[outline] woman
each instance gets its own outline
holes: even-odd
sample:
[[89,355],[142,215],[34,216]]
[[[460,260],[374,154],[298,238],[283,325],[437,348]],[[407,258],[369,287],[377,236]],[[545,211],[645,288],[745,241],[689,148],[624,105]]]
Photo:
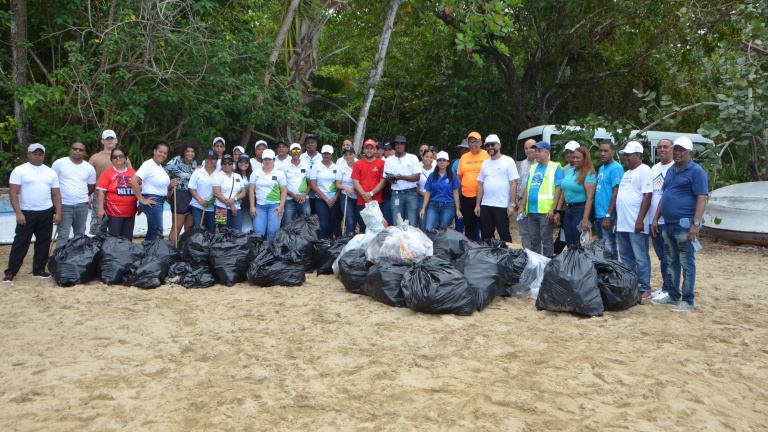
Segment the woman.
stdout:
[[[232,155],[236,165],[238,160],[239,162],[239,157],[246,152],[242,146],[236,146],[233,150]],[[236,172],[236,167],[235,170]]]
[[307,198],[308,188],[308,177],[310,173],[310,165],[301,158],[302,153],[301,146],[297,143],[293,143],[290,148],[290,161],[282,166],[282,171],[285,173],[287,182],[287,197],[285,206],[284,221],[286,224],[291,222],[297,214],[304,216],[309,216],[311,212],[310,204]]
[[[555,208],[562,209],[562,202],[565,202],[565,214],[562,226],[565,233],[565,240],[568,248],[580,243],[580,232],[592,230],[589,220],[595,195],[596,185],[596,174],[589,151],[583,146],[575,149],[571,157],[571,163],[573,167],[564,176],[561,186],[562,191],[560,196],[565,198],[555,199],[560,205]],[[556,223],[559,216],[556,214]]]
[[99,208],[97,215],[98,219],[102,221],[105,214],[109,216],[107,223],[108,232],[111,236],[120,237],[132,240],[137,210],[137,200],[131,187],[131,180],[136,171],[126,166],[126,155],[122,148],[116,146],[111,152],[111,159],[113,166],[105,171],[99,180],[96,188]]
[[178,179],[171,180],[161,164],[166,159],[170,149],[169,143],[164,140],[157,140],[152,144],[153,157],[143,163],[131,178],[131,185],[134,193],[139,203],[139,208],[147,216],[147,229],[146,240],[150,241],[155,238],[157,229],[163,230],[163,219],[164,203],[169,189],[174,187],[178,184]]
[[179,155],[175,157],[165,166],[165,170],[171,178],[178,178],[178,183],[174,191],[176,197],[170,197],[169,201],[173,210],[176,205],[176,218],[172,220],[172,225],[168,240],[175,245],[178,237],[183,227],[185,231],[193,228],[194,224],[190,206],[191,195],[188,189],[189,180],[197,167],[197,163],[196,159],[199,153],[199,148],[197,144],[194,140],[189,140],[182,143],[179,150]]
[[316,200],[315,211],[320,221],[321,238],[332,238],[335,234],[337,238],[341,236],[340,222],[341,222],[339,195],[336,186],[336,177],[337,167],[331,160],[333,153],[333,147],[329,145],[324,145],[321,150],[322,159],[312,167],[309,179],[310,187],[315,193],[318,201]]
[[240,212],[242,216],[241,227],[241,231],[248,233],[253,230],[253,220],[250,215],[250,203],[248,191],[249,187],[249,181],[252,170],[250,163],[250,156],[243,152],[237,160],[235,167],[235,172],[241,176],[243,183],[243,187],[245,191],[240,203]]
[[214,178],[219,171],[216,167],[218,154],[213,150],[208,150],[205,155],[203,165],[201,169],[197,169],[193,174],[189,182],[189,189],[192,199],[190,203],[195,227],[203,227],[215,234],[215,220],[213,188],[213,182]]
[[[434,165],[435,153],[431,148],[427,148],[422,153],[422,159],[421,174],[418,183],[418,208],[428,208],[429,204],[429,199],[425,199],[426,191],[424,187],[429,177],[435,170],[435,163]],[[426,230],[426,219],[420,215],[419,218],[419,228],[422,230]]]
[[274,236],[280,225],[286,200],[287,190],[287,181],[284,173],[274,167],[275,159],[275,154],[273,150],[267,149],[262,154],[262,167],[252,172],[249,182],[250,213],[253,220],[253,231],[257,234],[268,237],[271,245],[274,240]]
[[215,206],[216,219],[220,219],[225,223],[217,222],[217,224],[241,231],[242,215],[240,208],[240,200],[245,194],[242,177],[238,174],[234,172],[234,160],[232,156],[228,155],[224,155],[222,159],[222,167],[220,172],[213,179],[212,184],[213,194],[216,199]]
[[437,168],[429,175],[424,187],[424,195],[422,207],[420,213],[420,218],[425,219],[425,230],[430,231],[438,226],[450,226],[455,215],[457,220],[461,220],[463,216],[460,210],[460,205],[459,194],[460,184],[457,177],[453,172],[450,166],[447,152],[442,151],[437,154]]
[[336,164],[337,168],[336,177],[336,188],[341,191],[341,195],[340,209],[342,216],[346,215],[344,220],[345,228],[344,234],[355,232],[355,226],[359,223],[361,232],[365,232],[365,226],[359,214],[360,210],[357,205],[357,194],[354,189],[354,184],[351,175],[356,161],[354,147],[345,147],[343,150],[343,159],[338,160]]
[[219,171],[221,168],[221,160],[224,154],[226,148],[225,146],[225,142],[224,138],[220,137],[216,137],[213,141],[212,148],[218,155],[217,160],[216,167]]

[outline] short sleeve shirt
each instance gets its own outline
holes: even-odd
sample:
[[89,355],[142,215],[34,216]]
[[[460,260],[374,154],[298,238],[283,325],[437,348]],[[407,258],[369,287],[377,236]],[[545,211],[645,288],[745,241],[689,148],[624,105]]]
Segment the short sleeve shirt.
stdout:
[[434,161],[430,169],[427,169],[421,166],[421,174],[418,181],[419,189],[422,193],[426,192],[425,187],[427,181],[429,177],[434,171],[436,167],[436,163]]
[[[406,153],[402,157],[398,158],[395,154],[389,157],[385,160],[385,174],[394,175],[409,176],[421,173],[421,164],[416,156],[412,154]],[[413,182],[400,179],[395,183],[390,184],[393,191],[399,191],[413,189],[418,186],[418,182]]]
[[188,189],[189,180],[197,167],[197,161],[193,160],[189,163],[185,162],[180,156],[175,156],[164,168],[171,178],[178,178],[177,189],[185,190]]
[[663,196],[661,201],[662,213],[666,223],[678,223],[681,218],[694,218],[696,206],[699,195],[707,195],[708,191],[708,181],[706,173],[699,165],[691,160],[683,169],[677,170],[673,165],[668,172],[663,188]]
[[[634,232],[637,219],[640,212],[642,202],[645,194],[649,194],[653,192],[652,184],[651,169],[646,164],[642,164],[636,168],[625,173],[620,184],[616,203],[617,227],[617,232]],[[650,218],[650,212],[647,212],[643,220],[644,224],[643,232],[649,234]]]
[[[95,170],[96,172],[96,178],[100,179],[104,172],[109,168],[113,167],[111,160],[111,151],[106,153],[102,151],[91,156],[91,157],[88,161]],[[126,157],[125,166],[132,169],[132,166],[129,158]]]
[[[199,197],[201,199],[209,202],[209,204],[214,204],[215,200],[213,194],[213,183],[220,173],[217,169],[212,174],[208,174],[204,167],[193,172],[188,185],[189,190],[195,190]],[[214,210],[213,205],[208,205],[207,207],[203,208],[196,199],[192,198],[190,203],[192,206],[201,210],[210,211]]]
[[[212,177],[212,187],[217,186],[221,188],[221,194],[227,199],[232,198],[238,195],[241,189],[245,187],[241,174],[235,173],[228,175],[222,171],[221,171]],[[216,207],[225,208],[229,207],[222,202],[216,199],[215,203]],[[240,208],[240,203],[236,200],[235,205],[236,208]]]
[[326,167],[322,162],[316,164],[311,168],[309,179],[312,180],[316,180],[318,189],[329,199],[333,198],[337,192],[336,183],[336,178],[338,169],[336,165],[332,163],[330,167]]
[[430,192],[430,201],[449,203],[454,202],[453,191],[459,189],[460,187],[457,176],[455,174],[451,176],[451,180],[448,179],[448,173],[442,176],[439,176],[438,180],[434,181],[434,172],[429,175],[429,176],[425,186],[426,191]]
[[165,171],[162,166],[158,165],[152,158],[143,163],[141,167],[136,171],[135,176],[141,177],[141,188],[142,194],[148,194],[162,196],[167,196],[170,179],[168,175]]
[[[649,211],[652,221],[657,211],[662,196],[665,179],[669,168],[673,166],[675,162],[671,162],[665,165],[660,163],[655,164],[651,169],[652,173],[653,193],[651,204]],[[665,223],[663,216],[657,221],[660,225]]]
[[476,155],[471,152],[464,154],[461,158],[458,165],[457,174],[461,176],[462,195],[469,198],[476,197],[477,195],[477,179],[480,172],[481,166],[484,161],[490,158],[488,154],[484,149],[478,154]]
[[589,183],[596,184],[596,176],[592,173],[587,174],[584,180],[584,184],[579,184],[577,180],[580,174],[580,170],[570,169],[564,176],[561,188],[564,194],[565,202],[570,204],[575,203],[582,203],[587,201],[587,197],[585,184]]
[[[291,162],[287,164],[283,164],[280,169],[285,174],[287,181],[287,190],[294,194],[304,194],[308,192],[308,179],[310,172],[310,166],[305,162],[300,160],[298,167]],[[288,194],[286,200],[293,200],[293,198]]]
[[53,205],[51,193],[51,188],[60,188],[58,176],[55,171],[45,165],[35,166],[28,162],[15,168],[10,174],[9,184],[20,186],[19,198],[20,210],[35,211],[49,210]]
[[63,205],[73,205],[85,203],[89,201],[88,185],[95,185],[97,180],[95,169],[87,162],[83,161],[79,164],[75,164],[68,156],[57,160],[53,163],[51,168],[55,171],[59,178],[61,198]]
[[[595,216],[598,220],[604,218],[610,206],[613,194],[613,188],[621,183],[624,173],[623,167],[616,161],[612,161],[611,164],[601,166],[598,172],[595,196]],[[615,213],[611,217],[615,217]]]
[[[528,213],[538,213],[538,199],[539,191],[546,173],[547,165],[542,166],[536,163],[529,174],[529,176],[532,176],[530,187],[528,191]],[[562,167],[558,164],[555,173],[555,187],[562,185],[563,175]]]
[[281,197],[280,186],[287,186],[287,181],[285,173],[277,169],[273,168],[269,173],[265,173],[262,168],[253,172],[249,180],[249,184],[255,185],[255,197],[258,205],[279,204]]
[[[384,177],[384,173],[385,161],[377,158],[375,158],[373,162],[369,162],[364,159],[361,159],[356,162],[352,174],[352,179],[359,182],[364,191],[369,192],[373,190],[380,182]],[[383,204],[383,189],[371,198]],[[357,197],[357,205],[365,205],[364,199],[360,196]]]
[[113,166],[105,171],[99,180],[96,188],[105,192],[105,212],[108,216],[117,217],[131,217],[136,215],[137,207],[137,199],[134,194],[131,184],[131,180],[136,171],[131,168],[125,167],[124,172],[118,172]]
[[[353,179],[351,177],[354,167],[350,167],[346,160],[342,158],[336,162],[337,168],[337,173],[336,180],[341,181],[342,186],[351,188],[355,188],[354,187]],[[357,198],[357,193],[351,194],[351,198]],[[347,195],[346,191],[342,191],[342,194]],[[355,163],[358,161],[355,159]]]
[[515,162],[511,157],[502,155],[499,159],[488,159],[483,162],[481,166],[481,170],[478,176],[478,182],[483,182],[483,196],[481,205],[493,207],[507,208],[511,204],[510,187],[510,182],[518,180],[519,176]]

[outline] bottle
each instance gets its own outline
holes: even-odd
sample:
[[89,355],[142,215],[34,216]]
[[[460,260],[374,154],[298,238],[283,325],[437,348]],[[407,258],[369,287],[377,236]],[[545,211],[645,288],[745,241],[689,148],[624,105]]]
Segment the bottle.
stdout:
[[697,237],[691,244],[693,245],[694,250],[698,252],[699,251],[703,249],[703,247],[700,243]]

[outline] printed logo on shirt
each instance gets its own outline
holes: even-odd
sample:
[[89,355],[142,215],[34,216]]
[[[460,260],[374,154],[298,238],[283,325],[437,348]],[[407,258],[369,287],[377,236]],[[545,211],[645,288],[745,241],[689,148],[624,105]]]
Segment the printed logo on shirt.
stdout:
[[659,173],[653,181],[653,192],[656,193],[661,193],[663,187],[664,181],[664,177],[662,173]]
[[536,172],[532,178],[531,188],[532,187],[540,187],[541,184],[543,180],[543,176],[540,172]]
[[270,178],[274,181],[277,181],[277,176],[272,176],[272,178]]
[[306,169],[301,169],[301,173],[304,174],[306,173]]
[[598,184],[601,183],[602,180],[604,176],[604,173],[600,173],[597,178],[597,182]]

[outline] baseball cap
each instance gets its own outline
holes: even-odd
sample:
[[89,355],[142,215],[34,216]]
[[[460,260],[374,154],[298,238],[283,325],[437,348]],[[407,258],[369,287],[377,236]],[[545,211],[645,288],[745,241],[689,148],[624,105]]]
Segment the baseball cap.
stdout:
[[535,148],[545,149],[546,150],[551,151],[551,144],[545,141],[541,141],[532,146]]
[[250,157],[248,154],[244,153],[242,153],[238,158],[238,162],[245,161],[250,162]]
[[620,155],[621,154],[640,153],[641,155],[643,152],[643,148],[641,144],[639,142],[635,141],[629,141],[626,145],[624,149],[619,151]]
[[304,140],[304,142],[305,144],[307,140],[312,139],[316,141],[317,143],[317,139],[314,135],[310,134],[306,136]]
[[215,137],[212,143],[212,146],[216,144],[216,142],[221,141],[222,141],[223,144],[226,145],[226,142],[224,138],[220,137]]
[[369,145],[377,146],[377,144],[374,140],[370,139],[369,139],[364,142],[364,147],[368,146]]
[[468,145],[468,141],[467,139],[463,139],[460,145],[459,145],[455,147],[456,149],[469,148]]
[[382,145],[382,148],[387,149],[392,149],[391,143],[387,142]]
[[258,148],[259,145],[263,145],[268,148],[268,145],[266,141],[262,140],[258,140],[256,143],[254,148]]
[[241,154],[244,153],[245,153],[245,149],[241,146],[236,146],[235,148],[234,146],[233,152],[234,154],[234,150],[240,150]]
[[211,150],[207,150],[204,155],[204,159],[211,158],[218,160],[218,154],[215,150],[209,149]]
[[286,142],[282,140],[281,140],[276,143],[276,147],[280,145],[281,144],[285,145],[286,147],[288,146]]
[[321,150],[321,153],[328,153],[333,154],[334,152],[334,150],[332,146],[330,145],[324,145]]
[[44,146],[39,143],[33,143],[28,146],[28,152],[30,152],[30,153],[36,150],[42,150],[44,154],[46,151],[44,147]]
[[571,140],[573,141],[569,141],[565,146],[565,150],[575,151],[576,149],[580,147],[580,144],[578,142]]
[[292,151],[296,149],[301,150],[301,145],[297,143],[292,143],[290,147],[290,151]]
[[393,144],[396,142],[400,142],[408,144],[407,143],[407,141],[405,137],[401,135],[397,135],[392,141],[392,145]]
[[222,157],[222,161],[227,160],[234,161],[233,157],[231,155],[227,154]]
[[275,153],[274,151],[270,149],[265,149],[262,155],[262,159],[275,159]]
[[693,144],[691,140],[687,137],[683,136],[678,138],[674,141],[673,146],[679,146],[689,151],[693,151]]
[[491,134],[486,137],[485,144],[492,143],[499,143],[500,145],[500,141],[497,135],[493,134]]
[[449,158],[448,153],[444,151],[439,151],[441,152],[437,153],[436,160],[445,159],[445,160],[449,160]]
[[104,130],[102,134],[102,135],[101,139],[116,138],[116,133],[112,130]]
[[349,146],[343,148],[343,153],[350,152],[355,153],[355,151],[353,147]]
[[482,139],[481,135],[477,132],[473,132],[475,131],[472,132],[471,131],[467,137],[467,140],[471,139],[469,138],[474,138],[478,140],[482,140]]

